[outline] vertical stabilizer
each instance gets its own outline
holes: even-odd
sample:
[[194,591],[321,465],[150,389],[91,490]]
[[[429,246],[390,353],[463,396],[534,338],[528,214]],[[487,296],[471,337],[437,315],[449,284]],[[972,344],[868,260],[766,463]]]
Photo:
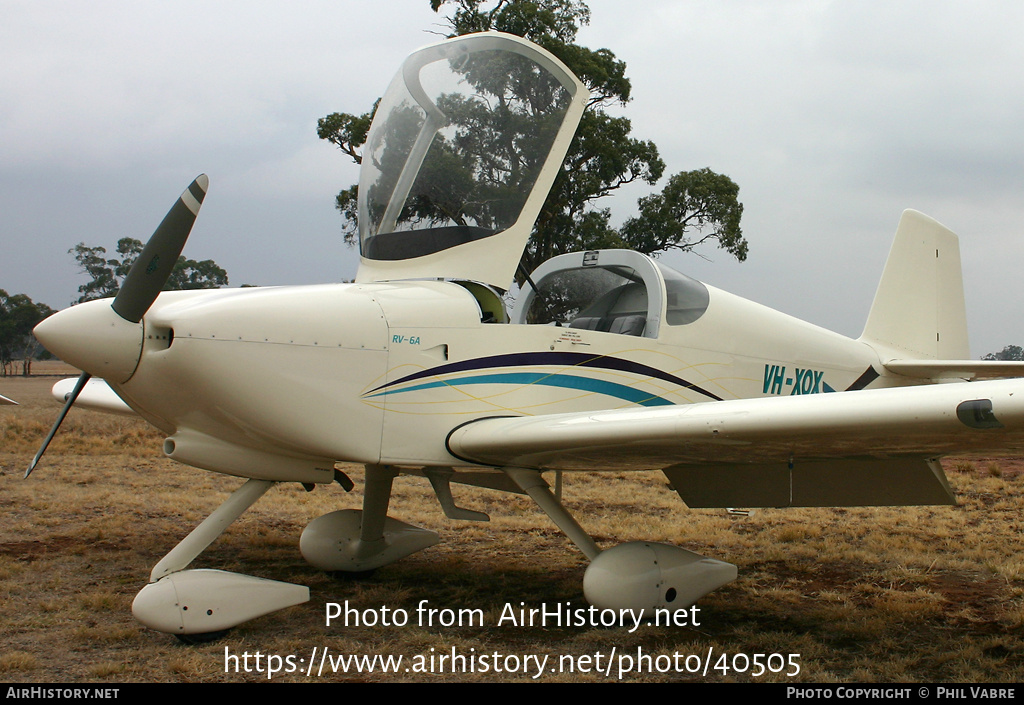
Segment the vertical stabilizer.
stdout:
[[876,348],[885,363],[890,358],[963,360],[970,359],[958,237],[936,221],[916,211],[906,210],[902,215],[861,340]]

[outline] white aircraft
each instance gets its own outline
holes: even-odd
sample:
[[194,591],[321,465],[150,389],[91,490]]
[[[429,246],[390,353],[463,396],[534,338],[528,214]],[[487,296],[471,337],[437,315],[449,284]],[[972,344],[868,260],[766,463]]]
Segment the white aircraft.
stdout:
[[512,306],[504,295],[589,98],[585,86],[555,57],[519,37],[489,33],[451,39],[416,51],[405,61],[377,109],[363,157],[359,188],[360,268],[354,284],[160,293],[208,189],[205,175],[191,183],[154,234],[115,298],[76,305],[40,323],[35,334],[52,353],[85,371],[77,382],[59,382],[54,392],[71,404],[139,415],[167,434],[162,449],[173,460],[248,480],[156,566],[132,607],[138,620],[155,629],[185,637],[218,632],[268,612],[308,600],[303,586],[187,566],[237,517],[278,482],[353,485],[334,465],[342,460],[367,466],[362,510],[339,510],[311,521],[301,536],[301,552],[310,563],[328,571],[369,571],[432,545],[439,535],[387,516],[393,481],[401,474],[426,476],[448,518],[485,521],[488,515],[456,505],[452,482],[530,495],[591,561],[583,580],[587,600],[604,608],[681,609],[737,576],[735,566],[668,545],[634,541],[601,551],[549,488],[544,473],[660,468],[689,507],[751,507],[952,504],[955,500],[937,459],[949,453],[1019,451],[1024,445],[1024,380],[966,381],[1024,374],[1024,366],[969,360],[957,236],[913,210],[904,214],[862,337],[849,339],[708,286],[634,251],[591,251],[557,256],[535,270]]
[[2,395],[0,395],[0,405],[17,405],[17,402]]

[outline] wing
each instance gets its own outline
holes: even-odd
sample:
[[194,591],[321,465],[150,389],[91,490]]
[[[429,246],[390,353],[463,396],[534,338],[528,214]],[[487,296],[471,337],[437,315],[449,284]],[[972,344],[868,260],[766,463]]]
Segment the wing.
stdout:
[[949,454],[1011,455],[1024,453],[1024,379],[919,386],[814,395],[719,401],[677,406],[529,417],[481,419],[456,428],[448,437],[448,448],[454,456],[478,464],[572,470],[661,468],[690,507],[723,506],[844,506],[954,503],[937,458]]
[[[92,378],[86,384],[75,403],[76,407],[94,410],[117,415],[137,416],[136,412],[123,401],[103,379]],[[69,378],[57,382],[52,389],[52,394],[55,399],[63,404],[74,388],[78,378]]]
[[2,395],[0,395],[0,405],[17,405],[17,402]]

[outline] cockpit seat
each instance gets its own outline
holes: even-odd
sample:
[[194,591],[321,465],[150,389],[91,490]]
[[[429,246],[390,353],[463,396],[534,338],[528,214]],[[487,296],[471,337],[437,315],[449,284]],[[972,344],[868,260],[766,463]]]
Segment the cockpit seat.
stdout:
[[568,327],[571,328],[593,330],[598,330],[601,321],[601,317],[579,317],[569,322]]
[[642,336],[645,327],[646,317],[642,315],[624,315],[614,317],[608,330],[612,333],[616,333],[625,335]]
[[570,328],[593,330],[625,335],[642,336],[646,322],[645,316],[633,314],[634,315],[612,315],[600,317],[594,316],[584,316],[576,318],[569,323]]

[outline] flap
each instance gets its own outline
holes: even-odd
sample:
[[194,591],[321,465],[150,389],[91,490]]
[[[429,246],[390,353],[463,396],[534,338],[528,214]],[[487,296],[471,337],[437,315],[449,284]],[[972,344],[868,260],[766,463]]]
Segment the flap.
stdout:
[[954,505],[955,499],[938,460],[910,459],[881,460],[827,460],[785,463],[682,465],[666,468],[664,472],[683,501],[691,508],[885,506]]

